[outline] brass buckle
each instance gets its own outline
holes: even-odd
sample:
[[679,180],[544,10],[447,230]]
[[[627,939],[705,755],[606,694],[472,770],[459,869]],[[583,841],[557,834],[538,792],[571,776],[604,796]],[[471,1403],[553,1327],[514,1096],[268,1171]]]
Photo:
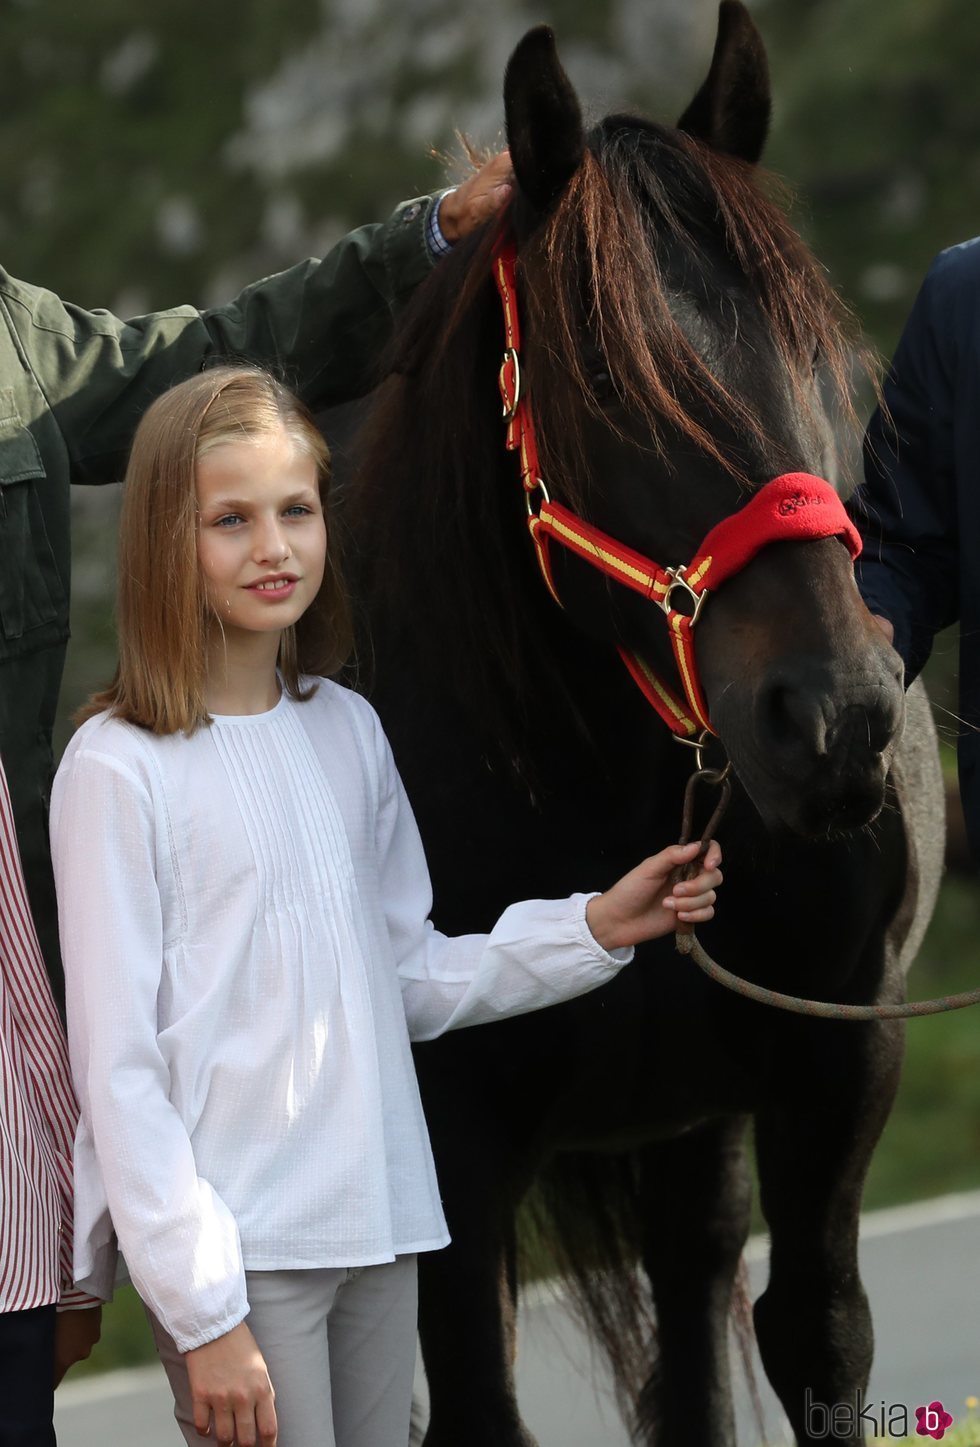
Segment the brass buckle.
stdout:
[[674,568],[666,568],[665,572],[672,580],[659,604],[662,610],[668,616],[675,611],[671,601],[674,592],[679,589],[689,597],[693,605],[691,613],[682,615],[689,617],[692,629],[697,621],[705,600],[708,595],[708,590],[704,589],[699,593],[694,590],[685,578],[686,567],[681,566]]
[[512,347],[507,347],[504,352],[500,370],[500,389],[503,396],[507,396],[504,381],[504,372],[509,360],[513,364],[514,384],[513,399],[510,405],[504,400],[502,416],[504,421],[508,423],[513,420],[520,400],[521,392],[521,372],[518,351]]

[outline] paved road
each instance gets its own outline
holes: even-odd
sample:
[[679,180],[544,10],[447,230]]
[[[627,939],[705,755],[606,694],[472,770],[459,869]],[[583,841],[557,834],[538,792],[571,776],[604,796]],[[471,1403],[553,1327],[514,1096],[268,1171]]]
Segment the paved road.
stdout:
[[[940,1399],[957,1420],[962,1415],[966,1396],[980,1394],[980,1191],[870,1215],[863,1222],[861,1253],[863,1278],[871,1300],[877,1335],[876,1363],[867,1399],[869,1404],[906,1404],[914,1427],[913,1407]],[[532,1293],[522,1312],[519,1392],[525,1417],[543,1447],[629,1447],[629,1439],[614,1409],[606,1377],[560,1298],[546,1290]],[[135,1442],[141,1447],[180,1447],[182,1440],[173,1422],[166,1385],[158,1368],[152,1367],[67,1384],[58,1394],[58,1447],[118,1447]],[[780,1447],[789,1440],[782,1414],[757,1364],[765,1411],[764,1435],[768,1447]],[[762,1440],[743,1387],[739,1409],[739,1442],[754,1447]],[[763,1288],[766,1276],[764,1241],[750,1243],[749,1259],[753,1296]]]

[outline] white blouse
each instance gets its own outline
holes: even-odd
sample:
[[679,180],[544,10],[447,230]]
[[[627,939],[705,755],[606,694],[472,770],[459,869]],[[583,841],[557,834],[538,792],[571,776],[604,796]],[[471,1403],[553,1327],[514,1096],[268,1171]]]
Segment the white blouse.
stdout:
[[160,737],[101,714],[85,723],[70,741],[54,785],[51,826],[66,979],[70,1054],[82,1115],[76,1139],[75,1279],[96,1294],[110,1296],[116,1265],[115,1231],[137,1289],[183,1352],[226,1333],[248,1314],[244,1270],[364,1265],[446,1245],[448,1239],[408,1040],[521,1013],[584,993],[609,980],[633,952],[604,952],[586,927],[586,896],[518,904],[506,910],[489,936],[444,937],[430,924],[431,888],[418,829],[376,714],[362,697],[322,680],[312,700],[298,704],[285,693],[271,712],[219,718],[192,734]]

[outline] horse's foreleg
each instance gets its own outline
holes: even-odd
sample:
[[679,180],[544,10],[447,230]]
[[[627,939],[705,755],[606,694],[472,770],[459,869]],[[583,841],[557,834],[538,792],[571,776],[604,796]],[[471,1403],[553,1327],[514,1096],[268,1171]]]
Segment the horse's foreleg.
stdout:
[[423,1447],[536,1447],[535,1439],[521,1422],[515,1393],[516,1299],[514,1235],[516,1200],[509,1200],[503,1187],[504,1165],[483,1142],[455,1140],[451,1157],[444,1151],[440,1176],[453,1238],[449,1249],[420,1256],[420,1335],[430,1397],[430,1420]]
[[[867,1419],[861,1417],[873,1351],[872,1321],[858,1270],[858,1226],[863,1184],[872,1154],[894,1098],[902,1056],[902,1027],[894,1022],[866,1026],[815,1021],[801,1035],[783,1100],[756,1115],[756,1141],[762,1205],[771,1232],[770,1282],[755,1306],[756,1331],[765,1370],[791,1422],[798,1444],[825,1442],[832,1421],[838,1441],[864,1444]],[[838,1425],[853,1418],[852,1434],[841,1435]],[[844,1409],[833,1418],[834,1406]]]
[[743,1149],[745,1117],[734,1117],[644,1149],[640,1158],[644,1241],[643,1262],[651,1283],[657,1318],[659,1354],[655,1369],[641,1392],[637,1416],[643,1443],[666,1443],[671,1447],[733,1447],[735,1436],[729,1361],[729,1319],[733,1284],[748,1231],[752,1189]]

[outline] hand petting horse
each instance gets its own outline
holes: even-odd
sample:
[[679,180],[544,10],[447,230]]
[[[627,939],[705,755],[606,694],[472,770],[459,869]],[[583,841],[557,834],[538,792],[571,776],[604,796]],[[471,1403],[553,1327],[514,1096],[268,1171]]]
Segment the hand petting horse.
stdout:
[[[695,752],[675,740],[711,728],[734,766],[734,795],[719,836],[726,855],[726,908],[702,931],[713,955],[745,978],[795,995],[854,1002],[896,1001],[934,900],[942,854],[941,791],[934,738],[922,694],[903,696],[900,663],[858,596],[825,399],[836,389],[845,406],[851,351],[836,297],[757,171],[770,113],[766,53],[744,6],[724,0],[710,73],[676,128],[615,114],[587,130],[547,29],[532,30],[515,49],[504,83],[515,192],[506,217],[460,243],[424,286],[402,328],[349,518],[360,560],[374,662],[371,686],[421,825],[435,888],[435,922],[449,933],[486,929],[509,899],[599,887],[676,836]],[[743,1139],[753,1122],[763,1210],[771,1233],[771,1278],[754,1312],[763,1364],[801,1443],[809,1442],[804,1399],[848,1403],[868,1384],[872,1326],[857,1267],[857,1227],[864,1175],[896,1090],[902,1052],[900,1023],[838,1024],[780,1013],[722,990],[664,942],[639,947],[634,964],[596,994],[488,1029],[474,1028],[418,1048],[417,1066],[454,1245],[421,1263],[421,1334],[432,1403],[425,1447],[532,1447],[512,1381],[520,1207],[570,1282],[610,1360],[638,1441],[673,1447],[733,1447],[728,1324],[752,1195]],[[769,525],[743,548],[752,509],[824,509],[819,527]],[[511,294],[493,276],[502,254],[511,256]],[[692,726],[664,724],[665,695]]]

